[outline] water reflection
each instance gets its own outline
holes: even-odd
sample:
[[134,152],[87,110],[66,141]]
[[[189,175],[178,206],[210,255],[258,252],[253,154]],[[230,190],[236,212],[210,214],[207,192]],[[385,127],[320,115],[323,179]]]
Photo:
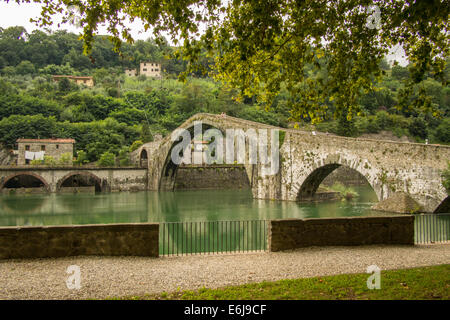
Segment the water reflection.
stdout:
[[302,203],[252,199],[251,190],[211,190],[197,191],[113,193],[83,194],[18,195],[0,195],[0,225],[4,226],[27,225],[52,225],[75,224],[162,222],[243,220],[301,218],[334,217],[372,215],[382,215],[378,212],[370,211],[370,207],[376,202],[376,197],[371,188],[363,187],[358,189],[360,197],[350,202],[342,201],[319,203]]

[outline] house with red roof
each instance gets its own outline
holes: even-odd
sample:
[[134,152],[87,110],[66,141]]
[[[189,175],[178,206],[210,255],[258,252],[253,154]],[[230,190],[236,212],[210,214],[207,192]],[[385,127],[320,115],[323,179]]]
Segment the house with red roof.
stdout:
[[75,140],[73,139],[52,138],[50,139],[27,139],[21,138],[17,140],[18,148],[17,152],[18,156],[17,163],[19,165],[26,165],[30,164],[32,160],[44,160],[44,156],[50,156],[57,161],[60,159],[61,155],[65,154],[69,154],[71,159],[73,159],[73,151]]

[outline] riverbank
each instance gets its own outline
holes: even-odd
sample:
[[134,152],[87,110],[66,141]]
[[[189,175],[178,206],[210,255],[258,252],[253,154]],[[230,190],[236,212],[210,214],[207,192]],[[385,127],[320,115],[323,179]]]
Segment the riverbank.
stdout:
[[[431,245],[399,246],[322,247],[313,247],[285,252],[206,255],[155,258],[133,257],[76,257],[56,259],[10,260],[0,261],[0,299],[103,299],[112,297],[137,296],[182,290],[195,290],[203,287],[216,288],[247,283],[354,273],[365,273],[369,265],[376,265],[382,270],[389,270],[445,264],[450,261],[450,244],[435,244]],[[70,265],[80,266],[81,276],[81,288],[69,290],[65,284],[69,275],[65,272]]]

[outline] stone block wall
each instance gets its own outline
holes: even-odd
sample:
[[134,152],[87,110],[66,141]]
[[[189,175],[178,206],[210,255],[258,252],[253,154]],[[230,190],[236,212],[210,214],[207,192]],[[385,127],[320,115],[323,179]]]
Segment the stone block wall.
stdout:
[[33,258],[60,257],[83,255],[118,256],[122,255],[158,257],[159,253],[159,224],[118,224],[96,225],[54,226],[30,227],[0,227],[0,259]]
[[249,189],[250,187],[249,179],[244,166],[228,165],[211,165],[207,166],[195,165],[186,165],[184,166],[179,166],[177,172],[175,183],[175,190],[185,190],[208,189]]
[[349,217],[326,219],[321,218],[303,219],[272,220],[269,225],[268,236],[269,251],[280,251],[312,246],[343,246],[384,244],[395,245],[414,245],[414,216],[406,215],[404,216],[374,217]]

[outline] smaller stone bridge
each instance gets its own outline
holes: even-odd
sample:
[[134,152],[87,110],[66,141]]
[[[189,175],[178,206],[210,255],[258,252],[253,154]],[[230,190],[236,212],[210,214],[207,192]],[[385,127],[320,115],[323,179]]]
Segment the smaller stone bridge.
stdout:
[[[93,167],[58,167],[36,166],[27,166],[13,167],[9,166],[7,167],[0,167],[0,191],[6,188],[39,187],[48,192],[59,192],[65,183],[70,179],[77,181],[83,179],[91,184],[95,186],[96,191],[136,191],[148,189],[147,176],[147,168],[125,167],[107,167],[103,168]],[[20,181],[26,181],[28,185],[21,185]]]

